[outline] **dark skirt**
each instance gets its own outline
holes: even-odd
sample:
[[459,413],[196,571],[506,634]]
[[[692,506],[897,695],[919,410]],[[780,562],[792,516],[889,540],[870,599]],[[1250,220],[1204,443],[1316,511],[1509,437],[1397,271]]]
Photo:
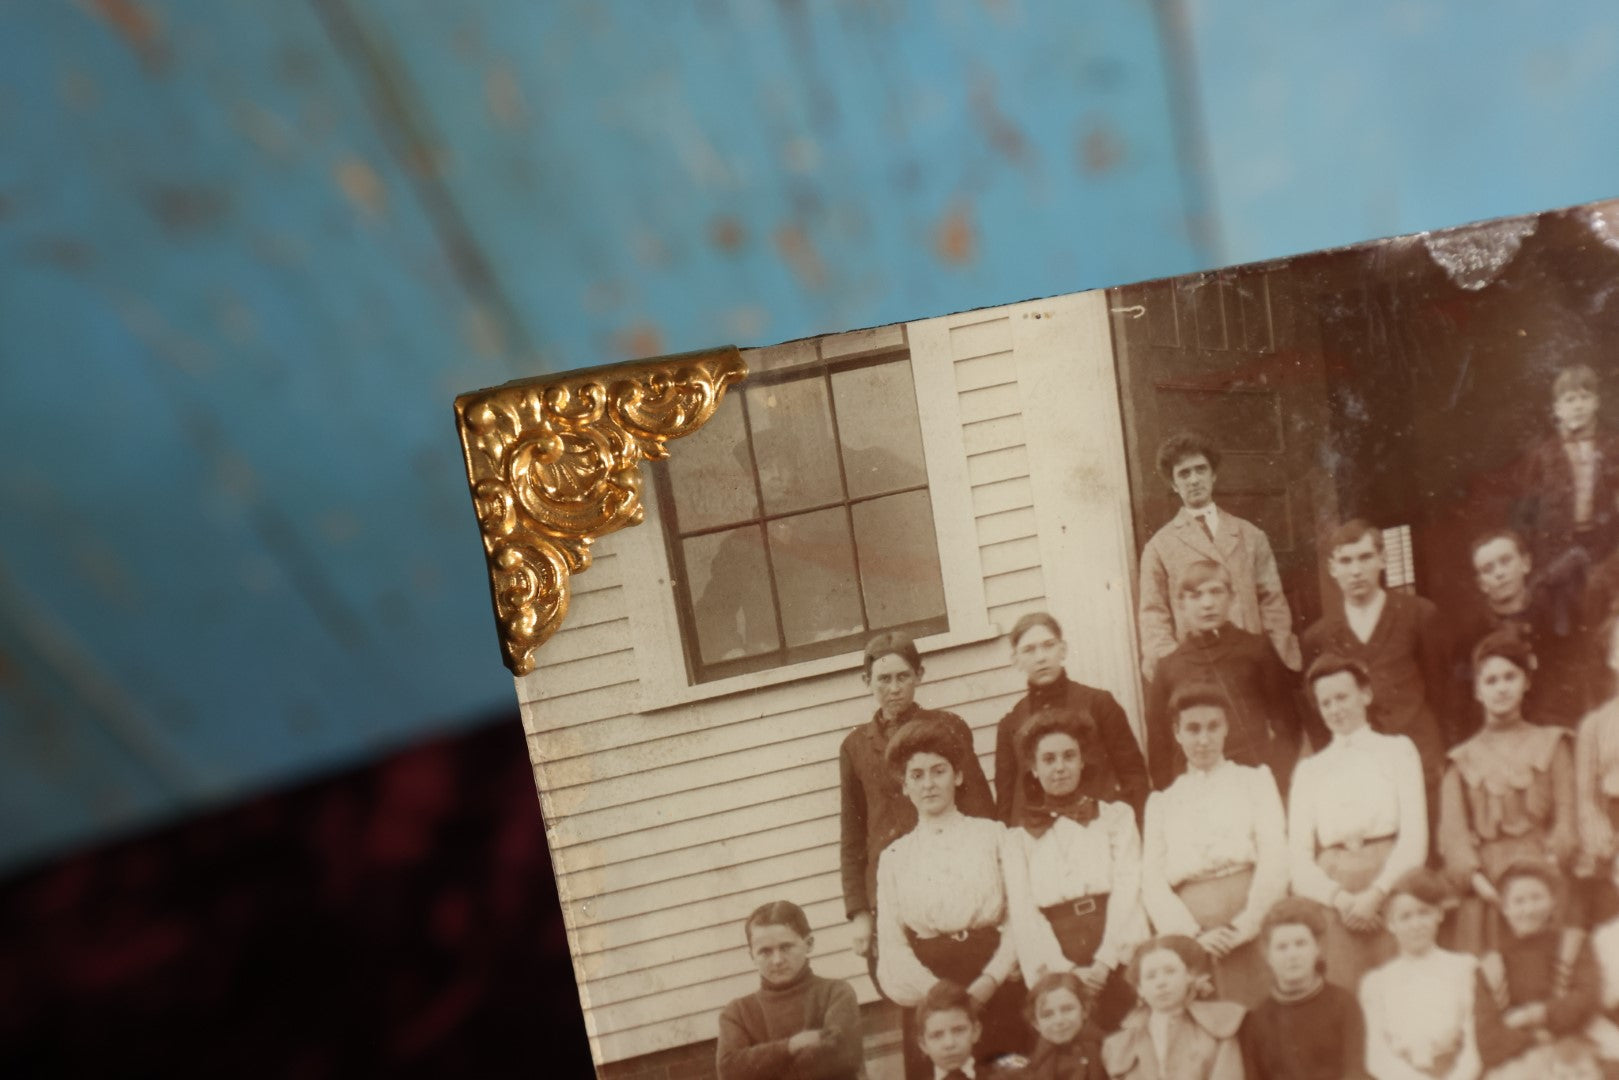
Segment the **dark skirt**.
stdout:
[[[1094,962],[1105,928],[1110,896],[1105,894],[1065,902],[1042,909],[1066,958],[1079,967],[1087,967]],[[1136,994],[1119,967],[1110,973],[1102,989],[1088,1005],[1091,1020],[1103,1033],[1115,1030],[1136,1003]]]
[[[979,977],[999,946],[1001,938],[1000,929],[993,927],[977,927],[959,934],[919,939],[907,929],[906,936],[918,961],[939,979],[949,981],[965,989]],[[999,987],[979,1012],[982,1034],[975,1050],[975,1058],[986,1062],[1007,1053],[1027,1053],[1034,1043],[1033,1032],[1021,1015],[1026,990],[1019,979],[1010,979]],[[914,1022],[914,1009],[906,1009],[902,1026],[903,1048],[906,1080],[933,1080],[932,1063],[922,1054],[918,1041],[920,1033]]]

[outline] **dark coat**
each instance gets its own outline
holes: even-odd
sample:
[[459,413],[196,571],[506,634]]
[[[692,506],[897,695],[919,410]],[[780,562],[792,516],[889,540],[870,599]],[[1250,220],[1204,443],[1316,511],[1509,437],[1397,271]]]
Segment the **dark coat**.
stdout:
[[1123,710],[1111,693],[1074,682],[1065,675],[1048,687],[1033,687],[998,723],[994,768],[997,816],[1005,823],[1016,825],[1029,795],[1021,779],[1026,774],[1017,757],[1016,733],[1033,713],[1047,707],[1067,707],[1089,718],[1081,750],[1084,766],[1079,791],[1102,801],[1123,801],[1133,806],[1139,824],[1149,787],[1147,771],[1141,748]]

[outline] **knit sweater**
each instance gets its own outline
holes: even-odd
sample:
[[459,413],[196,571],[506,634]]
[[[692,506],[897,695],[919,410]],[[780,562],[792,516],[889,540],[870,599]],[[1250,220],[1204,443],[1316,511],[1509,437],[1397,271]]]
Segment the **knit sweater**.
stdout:
[[[853,990],[845,981],[815,976],[807,965],[800,977],[780,987],[763,984],[757,992],[731,1001],[721,1013],[716,1058],[719,1080],[864,1080],[862,1035],[857,1001]],[[824,1041],[820,1047],[791,1053],[787,1047],[792,1036],[810,1029],[821,1029]]]
[[1245,1015],[1239,1033],[1248,1080],[1363,1080],[1367,1075],[1364,1068],[1365,1034],[1363,1013],[1353,993],[1325,981],[1313,992],[1298,998],[1270,997]]

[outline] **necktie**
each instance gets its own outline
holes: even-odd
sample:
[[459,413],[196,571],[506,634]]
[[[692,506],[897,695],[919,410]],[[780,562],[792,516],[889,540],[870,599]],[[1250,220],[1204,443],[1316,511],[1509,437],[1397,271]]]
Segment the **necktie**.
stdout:
[[1205,534],[1212,543],[1214,537],[1207,513],[1196,514],[1198,522]]

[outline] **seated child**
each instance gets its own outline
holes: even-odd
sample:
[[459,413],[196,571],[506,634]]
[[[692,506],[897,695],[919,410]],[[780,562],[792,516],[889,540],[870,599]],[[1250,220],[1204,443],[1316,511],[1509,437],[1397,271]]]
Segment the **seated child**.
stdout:
[[1384,908],[1384,918],[1398,950],[1394,958],[1365,975],[1358,990],[1367,1030],[1366,1069],[1377,1080],[1476,1080],[1482,1071],[1475,1032],[1475,1010],[1478,963],[1475,957],[1438,948],[1437,933],[1451,895],[1444,877],[1438,872],[1419,867],[1403,874],[1392,886]]
[[1495,883],[1501,899],[1499,951],[1487,954],[1480,965],[1489,999],[1478,1011],[1478,1038],[1481,1061],[1495,1080],[1539,1080],[1549,1069],[1547,1046],[1555,1037],[1579,1033],[1589,1022],[1599,1006],[1600,976],[1582,928],[1564,926],[1556,914],[1565,893],[1562,877],[1545,862],[1527,860],[1510,864]]
[[1328,930],[1328,914],[1322,905],[1303,897],[1288,897],[1273,905],[1262,922],[1259,940],[1273,979],[1270,997],[1247,1013],[1238,1032],[1248,1080],[1365,1080],[1365,1026],[1361,1007],[1352,992],[1326,981],[1322,945]]
[[1101,1037],[1087,1012],[1085,986],[1071,970],[1047,973],[1035,983],[1028,996],[1026,1018],[1041,1038],[1024,1071],[1017,1074],[1022,1080],[1108,1080],[1102,1066]]
[[810,970],[808,958],[814,942],[805,912],[792,902],[778,901],[764,904],[751,913],[744,925],[749,953],[762,978],[759,991],[728,1003],[720,1016],[716,1071],[721,1080],[767,1080],[816,1077],[825,1080],[864,1080],[862,1035],[857,1000],[853,990],[844,980],[821,978]]
[[916,1006],[914,1012],[914,1028],[921,1051],[931,1065],[933,1080],[978,1080],[1007,1080],[1011,1077],[1024,1075],[1016,1067],[1016,1059],[1005,1069],[994,1063],[975,1062],[975,1054],[982,1033],[977,1004],[965,989],[947,980],[941,980],[931,986]]
[[1237,1036],[1244,1009],[1230,1002],[1201,1000],[1212,988],[1212,966],[1208,953],[1192,939],[1178,934],[1152,938],[1135,949],[1128,974],[1143,1002],[1103,1044],[1103,1062],[1109,1076],[1118,1080],[1241,1080],[1245,1074]]

